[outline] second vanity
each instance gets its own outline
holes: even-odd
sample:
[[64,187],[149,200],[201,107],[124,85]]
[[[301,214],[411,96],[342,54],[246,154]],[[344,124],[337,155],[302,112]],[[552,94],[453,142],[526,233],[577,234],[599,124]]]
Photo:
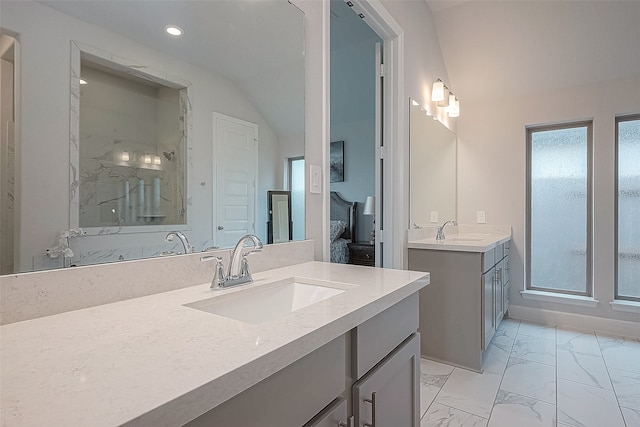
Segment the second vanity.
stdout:
[[408,265],[410,270],[429,271],[431,275],[431,286],[420,291],[420,316],[421,354],[426,357],[479,372],[483,371],[483,356],[508,308],[509,300],[509,255],[511,235],[510,226],[461,226],[445,228],[445,240],[436,240],[435,233],[429,234],[429,230],[409,230],[408,243]]
[[[424,273],[310,262],[254,273],[254,283],[214,293],[208,283],[8,324],[1,326],[2,371],[1,412],[4,426],[63,425],[132,426],[222,425],[226,426],[348,426],[387,420],[417,427],[419,420],[419,366],[418,291],[429,283],[429,275]],[[307,289],[311,294],[329,292],[303,308],[295,307],[299,289]],[[282,300],[271,295],[278,289],[289,292],[293,309],[275,306]],[[254,299],[254,310],[237,310],[241,294]],[[397,405],[398,395],[404,404]]]

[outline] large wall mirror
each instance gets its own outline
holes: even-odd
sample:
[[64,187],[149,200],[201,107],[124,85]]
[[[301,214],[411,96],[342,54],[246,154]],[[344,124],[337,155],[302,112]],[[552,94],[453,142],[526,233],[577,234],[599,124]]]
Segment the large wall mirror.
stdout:
[[436,226],[447,220],[456,219],[456,202],[457,196],[456,175],[457,171],[456,160],[456,135],[449,129],[410,99],[410,226]]
[[[2,71],[2,118],[0,228],[1,274],[5,274],[144,258],[183,252],[179,242],[164,241],[169,231],[182,231],[198,251],[231,245],[231,237],[253,232],[267,243],[268,190],[291,188],[288,160],[304,158],[304,15],[288,0],[150,1],[42,1],[20,0],[0,3]],[[168,35],[164,29],[171,24],[184,30],[181,36]]]

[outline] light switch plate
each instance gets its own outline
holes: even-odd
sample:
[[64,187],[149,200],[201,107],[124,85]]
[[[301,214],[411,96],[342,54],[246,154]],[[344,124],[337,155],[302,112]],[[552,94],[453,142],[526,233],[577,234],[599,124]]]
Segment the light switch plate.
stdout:
[[484,211],[477,211],[477,223],[480,224],[485,224],[486,222],[486,212]]
[[438,211],[431,211],[430,218],[430,222],[435,223],[439,222],[438,221]]
[[320,166],[310,165],[310,190],[309,188],[310,193],[318,194],[321,193],[322,185],[322,170]]

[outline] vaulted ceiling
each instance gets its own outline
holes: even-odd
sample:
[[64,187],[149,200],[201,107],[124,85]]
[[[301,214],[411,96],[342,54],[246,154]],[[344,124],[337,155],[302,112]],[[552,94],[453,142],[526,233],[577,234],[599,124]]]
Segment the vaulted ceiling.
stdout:
[[462,101],[490,102],[496,99],[540,93],[550,93],[559,89],[624,78],[640,76],[640,1],[485,1],[481,0],[463,1],[427,1],[433,14],[439,40],[453,90]]

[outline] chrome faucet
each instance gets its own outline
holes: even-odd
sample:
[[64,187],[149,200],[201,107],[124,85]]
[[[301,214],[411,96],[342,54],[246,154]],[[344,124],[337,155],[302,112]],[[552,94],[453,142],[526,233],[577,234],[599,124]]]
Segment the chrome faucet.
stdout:
[[184,248],[185,253],[188,254],[194,253],[195,248],[194,247],[194,246],[190,244],[187,238],[182,232],[178,231],[171,231],[173,232],[169,232],[165,238],[166,243],[167,242],[172,242],[174,238],[174,237],[178,237],[182,244]]
[[[211,289],[222,289],[233,286],[252,282],[253,280],[250,271],[247,257],[251,254],[259,251],[263,248],[263,244],[259,238],[251,233],[240,238],[231,254],[231,257],[227,273],[225,274],[222,258],[215,256],[205,256],[200,258],[201,261],[217,260],[213,278],[211,284]],[[252,241],[254,245],[253,249],[243,254],[242,250],[245,244],[248,240]]]
[[447,224],[451,223],[455,226],[459,225],[457,224],[456,220],[448,220],[450,221],[446,221],[443,225],[438,227],[437,230],[436,240],[439,241],[447,239],[444,233],[444,229]]

